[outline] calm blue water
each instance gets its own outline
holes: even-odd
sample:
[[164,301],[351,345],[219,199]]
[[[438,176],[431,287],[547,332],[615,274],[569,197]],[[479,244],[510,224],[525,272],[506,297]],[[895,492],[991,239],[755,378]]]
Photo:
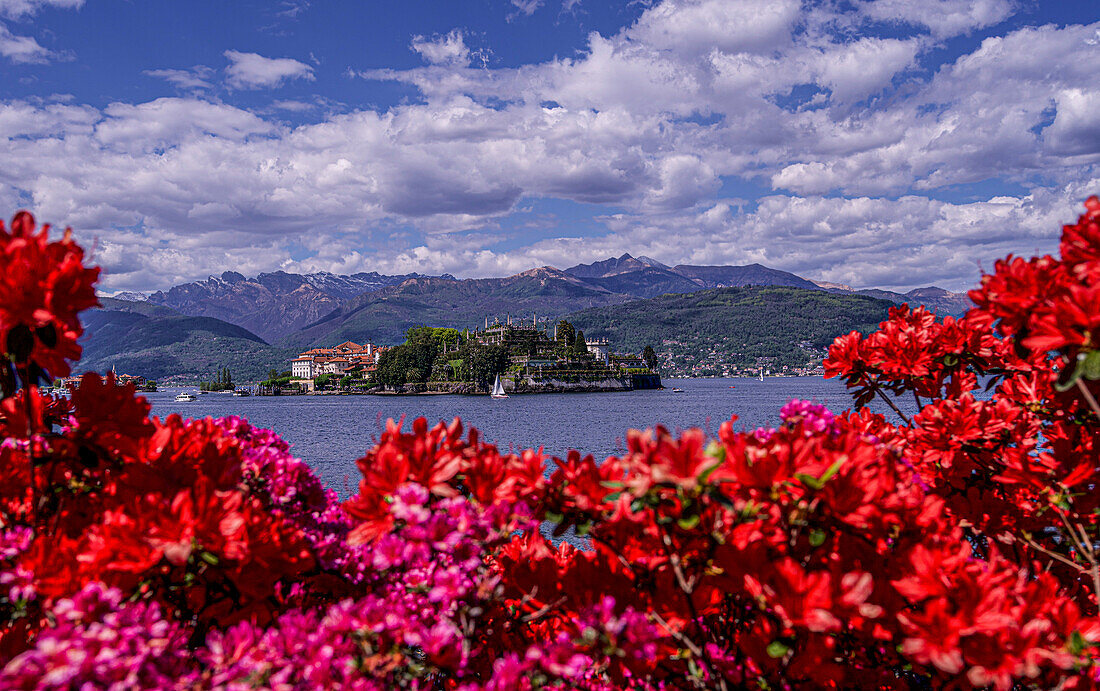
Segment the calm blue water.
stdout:
[[[381,432],[386,419],[406,416],[406,425],[421,415],[431,423],[460,416],[467,427],[476,426],[487,440],[504,450],[544,447],[547,453],[562,457],[572,447],[601,459],[622,451],[626,429],[644,429],[659,423],[674,430],[698,426],[715,435],[720,425],[736,412],[739,426],[749,429],[777,424],[779,409],[792,398],[813,399],[839,413],[852,405],[842,383],[817,377],[798,378],[742,379],[703,379],[665,380],[668,389],[614,393],[525,395],[495,401],[486,396],[305,396],[238,398],[223,394],[201,395],[195,402],[174,402],[174,396],[182,389],[173,388],[146,395],[152,405],[152,414],[162,417],[174,412],[189,417],[240,415],[256,426],[273,429],[292,445],[293,453],[310,464],[326,484],[345,497],[353,494],[358,475],[354,460],[362,456]],[[683,388],[683,393],[673,393],[672,387]]]

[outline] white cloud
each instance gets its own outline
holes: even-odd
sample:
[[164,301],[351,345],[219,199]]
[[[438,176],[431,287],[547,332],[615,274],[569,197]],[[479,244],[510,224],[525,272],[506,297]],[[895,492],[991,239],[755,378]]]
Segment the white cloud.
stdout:
[[1009,0],[870,0],[860,3],[861,10],[876,20],[914,25],[928,28],[933,36],[940,39],[965,34],[1000,23],[1015,12],[1015,3]]
[[471,53],[465,42],[463,33],[456,29],[445,35],[428,38],[418,35],[411,40],[410,48],[421,55],[429,64],[436,65],[459,66],[465,67],[470,64]]
[[34,15],[42,9],[48,7],[53,7],[61,9],[78,9],[83,6],[85,0],[0,0],[0,16],[11,18],[19,18]]
[[831,46],[819,55],[816,69],[821,85],[828,87],[836,98],[846,101],[857,100],[875,93],[889,85],[894,76],[915,65],[920,43],[915,40],[906,40],[863,38],[854,42],[838,46]]
[[5,25],[0,24],[0,55],[17,64],[44,63],[49,61],[55,55],[51,51],[42,46],[32,37],[12,34]]
[[669,0],[646,11],[628,33],[631,38],[659,50],[667,50],[679,53],[705,53],[715,50],[730,53],[741,52],[770,53],[789,44],[793,27],[799,22],[801,3],[797,0],[741,0],[735,3],[724,0]]
[[1100,92],[1075,88],[1062,91],[1055,96],[1054,101],[1055,119],[1043,133],[1043,138],[1052,152],[1069,156],[1084,155],[1094,160],[1100,159]]
[[245,53],[228,49],[224,54],[230,63],[225,69],[228,86],[238,89],[254,89],[276,87],[290,80],[296,79],[315,80],[313,68],[306,64],[290,58],[269,58],[253,53]]

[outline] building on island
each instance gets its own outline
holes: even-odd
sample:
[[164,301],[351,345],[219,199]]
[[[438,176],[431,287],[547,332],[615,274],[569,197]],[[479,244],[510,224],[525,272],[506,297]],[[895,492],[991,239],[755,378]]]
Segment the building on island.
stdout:
[[340,376],[372,369],[377,363],[385,347],[379,347],[369,343],[362,345],[347,341],[331,348],[315,348],[304,352],[291,361],[291,372],[294,379],[311,380],[324,374]]
[[586,340],[587,351],[595,356],[596,361],[601,362],[605,365],[609,365],[609,360],[611,353],[609,341],[605,338]]

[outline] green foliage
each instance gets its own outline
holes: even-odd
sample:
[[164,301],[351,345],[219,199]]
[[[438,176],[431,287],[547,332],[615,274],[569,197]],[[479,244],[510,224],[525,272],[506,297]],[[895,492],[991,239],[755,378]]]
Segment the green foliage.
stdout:
[[201,391],[231,391],[235,388],[230,371],[228,367],[223,367],[217,375],[213,379],[213,381],[201,381],[199,386]]
[[555,339],[560,346],[567,347],[572,346],[575,340],[576,333],[573,324],[566,320],[560,320],[557,325],[555,335]]
[[378,381],[384,385],[394,387],[409,383],[417,383],[425,381],[439,352],[445,339],[441,338],[441,332],[454,332],[456,339],[458,332],[452,329],[433,329],[428,326],[408,330],[408,339],[405,344],[392,348],[381,355],[378,365]]
[[327,373],[319,376],[314,379],[315,388],[321,389],[326,388],[335,380],[335,374]]
[[656,353],[652,346],[647,344],[643,350],[642,357],[645,362],[647,367],[651,370],[656,371],[658,364]]
[[497,374],[505,371],[508,365],[508,347],[501,345],[483,345],[469,340],[460,351],[465,367],[465,380],[474,382],[483,387],[487,387]]

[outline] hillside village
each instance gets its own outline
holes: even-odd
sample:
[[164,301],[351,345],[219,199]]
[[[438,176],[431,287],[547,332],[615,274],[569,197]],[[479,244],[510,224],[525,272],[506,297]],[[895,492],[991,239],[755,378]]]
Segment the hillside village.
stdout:
[[260,384],[260,394],[281,395],[329,390],[356,393],[484,393],[499,374],[506,391],[519,393],[573,390],[625,390],[660,387],[656,354],[649,347],[641,354],[616,352],[606,339],[587,339],[567,321],[539,321],[534,317],[529,321],[485,320],[483,327],[461,331],[451,328],[420,327],[408,330],[405,343],[394,347],[348,341],[329,348],[312,348],[293,358],[289,372]]

